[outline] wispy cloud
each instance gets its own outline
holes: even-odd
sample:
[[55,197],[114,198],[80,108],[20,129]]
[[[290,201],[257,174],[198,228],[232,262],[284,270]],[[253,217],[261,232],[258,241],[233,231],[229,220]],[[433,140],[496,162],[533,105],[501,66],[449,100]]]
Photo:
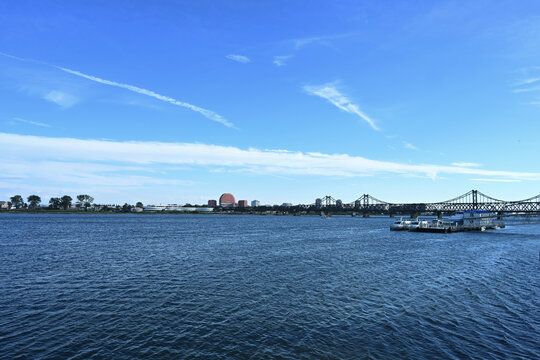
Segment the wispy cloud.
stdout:
[[[151,172],[141,167],[135,167],[131,166],[73,162],[57,161],[43,161],[37,162],[20,160],[16,162],[7,161],[3,164],[5,171],[21,178],[38,178],[53,183],[65,183],[81,185],[96,185],[121,187],[125,186],[134,187],[140,187],[146,185],[175,185],[180,186],[196,184],[192,181],[163,178],[152,176]],[[133,174],[134,171],[138,171],[138,174]]]
[[[403,176],[420,176],[436,179],[445,174],[476,176],[480,179],[495,179],[531,181],[540,181],[540,173],[489,170],[467,167],[401,163],[395,162],[374,160],[358,156],[352,156],[345,154],[331,154],[249,149],[242,149],[238,147],[188,143],[140,142],[127,142],[96,140],[86,140],[71,138],[56,138],[0,133],[0,162],[5,163],[10,161],[38,163],[48,161],[79,163],[81,167],[112,164],[116,167],[127,166],[154,169],[165,166],[180,165],[201,166],[210,170],[217,168],[248,172],[264,175],[308,175],[353,177],[391,174]],[[25,175],[24,173],[12,173],[4,171],[4,176]]]
[[346,112],[357,115],[365,121],[375,130],[381,130],[375,125],[375,121],[362,111],[360,110],[359,106],[351,101],[347,96],[343,94],[338,90],[334,84],[324,84],[326,85],[312,86],[307,85],[302,88],[309,94],[318,96],[327,100],[334,105],[340,109]]
[[333,40],[354,37],[360,34],[357,32],[348,32],[350,33],[345,33],[329,35],[313,36],[312,37],[296,38],[288,41],[293,41],[294,47],[298,49],[307,45],[314,44],[320,44],[327,45]]
[[237,62],[244,63],[248,63],[251,61],[247,56],[235,54],[230,54],[226,56],[226,58]]
[[418,148],[412,144],[410,143],[405,142],[404,145],[403,143],[404,148],[412,150],[418,150]]
[[159,94],[153,91],[127,84],[120,83],[104,79],[66,68],[55,66],[59,69],[63,71],[89,80],[108,85],[126,89],[133,92],[152,97],[165,102],[178,106],[186,108],[199,113],[209,119],[220,123],[228,127],[235,127],[232,123],[228,121],[220,115],[210,110],[206,109],[184,102],[176,100],[176,99]]
[[49,124],[33,121],[20,118],[16,117],[14,117],[13,120],[19,122],[33,125],[43,127],[51,127]]
[[521,75],[520,79],[516,81],[511,85],[513,88],[512,93],[523,93],[536,92],[540,91],[540,85],[539,87],[540,77],[540,66],[532,66],[528,67],[517,70]]
[[46,100],[55,103],[60,106],[66,108],[68,108],[72,106],[78,102],[78,98],[74,96],[61,91],[54,90],[46,93],[43,97]]
[[515,86],[529,85],[536,82],[540,81],[540,77],[530,77],[532,78],[528,78],[517,81],[514,85]]
[[282,56],[275,56],[273,62],[273,64],[279,67],[284,66],[286,65],[286,61],[294,56],[292,55],[284,55]]
[[478,163],[468,162],[454,162],[450,165],[454,166],[465,167],[479,167],[482,165]]
[[476,179],[470,179],[471,181],[486,182],[510,182],[508,183],[515,182],[521,182],[521,180],[517,179],[484,179],[478,178]]
[[540,86],[535,86],[531,87],[525,88],[520,88],[512,90],[513,93],[518,93],[531,92],[538,91],[540,90]]
[[[186,108],[199,113],[205,117],[229,127],[234,128],[234,125],[223,117],[213,111],[193,105],[189,103],[180,101],[170,97],[162,95],[153,91],[135,86],[104,79],[91,75],[86,74],[78,71],[50,64],[37,60],[17,57],[15,56],[0,52],[0,55],[21,61],[36,63],[55,68],[68,73],[99,83],[126,89],[133,92],[144,95],[178,106]],[[45,95],[46,99],[57,103],[62,106],[69,104],[69,98],[62,93],[53,91]]]

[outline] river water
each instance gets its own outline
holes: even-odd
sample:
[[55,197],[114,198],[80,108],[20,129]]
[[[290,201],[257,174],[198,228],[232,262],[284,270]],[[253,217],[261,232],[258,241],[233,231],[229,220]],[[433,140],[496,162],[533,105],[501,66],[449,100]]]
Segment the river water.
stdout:
[[539,358],[540,349],[540,225],[531,223],[494,231],[445,234],[389,232],[390,218],[312,217],[208,215],[76,214],[0,214],[0,359],[139,359],[194,358],[217,359],[423,359],[482,359]]

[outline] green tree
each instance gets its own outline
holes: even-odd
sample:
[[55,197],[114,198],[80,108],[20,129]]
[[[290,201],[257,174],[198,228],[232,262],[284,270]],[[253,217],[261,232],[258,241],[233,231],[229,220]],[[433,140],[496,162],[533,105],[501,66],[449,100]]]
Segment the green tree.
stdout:
[[84,194],[82,195],[77,195],[77,200],[78,200],[76,204],[78,208],[83,207],[84,207],[86,211],[92,204],[94,200],[94,198],[88,195]]
[[145,207],[144,206],[142,202],[137,202],[136,205],[136,207],[141,208]]
[[54,198],[50,198],[49,203],[49,208],[54,209],[59,209],[61,206],[61,199],[56,197],[52,197]]
[[41,203],[41,199],[39,196],[35,195],[31,195],[27,197],[27,200],[29,204],[29,207],[33,209],[37,208],[40,203]]
[[125,203],[122,207],[122,212],[130,212],[132,207],[133,207],[132,205]]
[[64,195],[60,200],[60,206],[65,210],[66,210],[70,207],[71,207],[73,199],[69,196],[68,195]]
[[16,195],[10,198],[12,205],[13,206],[18,209],[24,206],[24,201],[21,195]]

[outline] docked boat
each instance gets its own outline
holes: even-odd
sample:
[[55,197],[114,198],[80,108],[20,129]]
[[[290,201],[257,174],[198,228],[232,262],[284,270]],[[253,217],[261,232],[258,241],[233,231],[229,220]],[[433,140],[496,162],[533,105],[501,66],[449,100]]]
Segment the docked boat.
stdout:
[[450,233],[464,231],[484,231],[494,229],[500,229],[505,227],[504,223],[499,220],[494,220],[498,215],[487,211],[472,210],[454,214],[450,218],[437,219],[425,218],[405,220],[401,219],[395,222],[390,226],[390,230],[405,230],[415,232]]
[[401,219],[395,221],[390,227],[390,230],[395,231],[403,231],[408,230],[411,222],[411,220],[404,220],[403,218],[399,218]]
[[433,219],[431,222],[427,221],[422,221],[419,227],[412,231],[420,232],[443,233],[447,233],[454,232],[458,230],[457,225],[450,220],[442,219]]
[[420,225],[420,221],[417,219],[413,219],[415,220],[410,221],[409,226],[408,224],[407,230],[411,231],[415,231]]

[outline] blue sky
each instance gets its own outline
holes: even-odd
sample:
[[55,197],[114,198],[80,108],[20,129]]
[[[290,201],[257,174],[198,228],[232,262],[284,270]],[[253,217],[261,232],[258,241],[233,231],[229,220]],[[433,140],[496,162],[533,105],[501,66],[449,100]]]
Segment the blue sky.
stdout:
[[540,141],[540,3],[536,1],[333,1],[207,1],[113,2],[19,1],[0,4],[0,200],[15,195],[39,194],[46,203],[52,195],[90,193],[99,203],[202,203],[231,191],[238,199],[259,200],[263,203],[312,203],[315,198],[329,194],[348,203],[366,193],[388,201],[439,201],[476,189],[498,198],[514,200],[540,194]]

